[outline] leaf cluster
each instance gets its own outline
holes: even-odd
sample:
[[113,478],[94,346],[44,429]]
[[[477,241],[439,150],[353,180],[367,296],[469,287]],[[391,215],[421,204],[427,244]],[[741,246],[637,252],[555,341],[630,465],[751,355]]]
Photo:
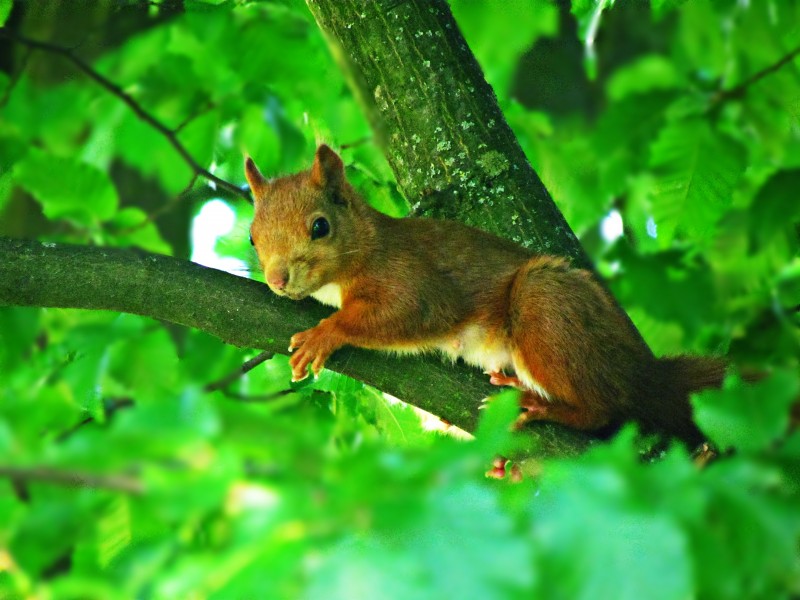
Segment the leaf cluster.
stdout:
[[[658,353],[692,351],[726,353],[739,362],[757,365],[767,375],[755,385],[730,377],[724,388],[694,398],[697,423],[722,454],[703,469],[677,444],[657,452],[630,429],[578,456],[523,461],[524,481],[516,486],[483,477],[494,457],[533,455],[508,428],[517,411],[513,393],[493,400],[471,441],[441,434],[447,426],[354,381],[326,371],[318,380],[291,385],[287,358],[276,356],[216,391],[210,387],[255,355],[204,334],[130,315],[0,307],[0,598],[442,598],[788,598],[800,595],[800,435],[789,428],[791,405],[798,393],[800,274],[797,231],[800,152],[798,58],[766,72],[795,49],[800,7],[795,1],[654,0],[644,12],[633,2],[573,2],[575,19],[552,2],[479,3],[453,0],[452,9],[530,160],[648,341]],[[383,210],[401,215],[405,206],[356,106],[302,2],[185,1],[179,13],[161,19],[171,2],[108,2],[105,24],[130,23],[123,38],[94,48],[103,27],[81,29],[81,40],[19,3],[0,0],[0,23],[27,31],[60,31],[59,42],[86,59],[174,135],[199,164],[238,186],[243,151],[272,174],[303,169],[318,138],[342,145],[352,180]],[[121,98],[75,70],[68,60],[5,39],[14,67],[0,72],[0,233],[88,244],[133,246],[172,254],[206,200],[221,195],[237,211],[234,231],[215,245],[218,254],[246,260],[249,207],[210,186],[193,172],[165,137],[136,116]],[[531,101],[530,80],[558,87],[567,110]],[[531,59],[563,43],[565,48],[545,74],[530,71]],[[622,219],[622,236],[610,242],[599,233],[610,213]],[[637,27],[626,28],[626,16],[636,9]],[[190,207],[176,223],[162,217]],[[580,89],[590,95],[570,104]]]

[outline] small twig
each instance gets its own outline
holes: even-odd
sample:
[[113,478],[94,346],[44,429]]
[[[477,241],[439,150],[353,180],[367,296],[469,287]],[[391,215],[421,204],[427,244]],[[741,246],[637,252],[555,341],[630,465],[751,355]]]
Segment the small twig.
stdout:
[[763,69],[732,88],[725,90],[719,92],[712,102],[712,106],[716,106],[729,100],[741,97],[745,95],[749,87],[750,87],[765,77],[775,72],[793,60],[800,54],[800,47],[797,47],[786,55],[773,64]]
[[269,394],[251,395],[244,394],[232,391],[226,388],[218,390],[227,398],[243,403],[262,403],[271,402],[277,399],[295,392],[298,390],[289,388]]
[[186,116],[184,120],[174,127],[173,132],[177,134],[190,123],[195,119],[216,107],[215,102],[208,100],[190,115]]
[[264,362],[272,358],[274,354],[270,352],[264,351],[253,358],[248,360],[239,368],[218,380],[205,385],[204,390],[208,392],[222,390],[226,388],[240,377]]
[[105,489],[137,495],[144,493],[144,487],[138,478],[122,475],[97,475],[85,472],[61,470],[49,467],[16,467],[0,465],[0,477],[8,478],[17,483],[41,482],[70,487],[83,487]]
[[703,469],[718,458],[719,454],[707,443],[702,443],[695,451],[692,456],[692,459],[695,465],[699,469]]
[[366,136],[351,142],[340,145],[340,150],[343,150],[359,146],[368,143],[372,141],[372,136]]
[[170,129],[145,110],[135,99],[116,84],[91,67],[88,63],[75,54],[72,49],[42,41],[35,40],[13,33],[6,29],[0,29],[0,36],[25,45],[31,48],[46,51],[64,57],[85,74],[108,91],[122,100],[138,117],[163,135],[194,172],[226,190],[241,197],[250,202],[250,196],[248,192],[229,182],[220,178],[201,166],[193,157],[177,137],[176,131]]
[[[134,406],[134,401],[130,398],[111,398],[103,400],[103,407],[106,420],[110,419],[116,412],[122,409],[129,408]],[[74,434],[83,427],[97,421],[93,416],[87,416],[70,428],[62,432],[56,437],[56,441],[62,442]]]
[[115,232],[115,235],[127,235],[133,233],[154,222],[163,215],[175,209],[181,202],[186,194],[188,194],[194,186],[198,176],[196,173],[187,186],[178,194],[170,200],[146,216],[141,222],[119,230]]

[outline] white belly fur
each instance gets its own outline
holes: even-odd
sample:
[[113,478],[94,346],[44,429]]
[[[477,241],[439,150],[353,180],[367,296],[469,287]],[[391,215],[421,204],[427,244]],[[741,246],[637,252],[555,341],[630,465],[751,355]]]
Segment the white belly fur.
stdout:
[[479,367],[487,373],[513,370],[517,376],[527,389],[534,391],[547,400],[551,398],[548,392],[533,378],[524,365],[512,357],[508,340],[501,338],[490,339],[485,330],[477,326],[468,326],[457,336],[440,345],[439,349],[454,360],[461,358],[467,363]]
[[[506,371],[513,368],[517,376],[527,388],[538,393],[545,398],[550,399],[548,392],[527,372],[524,366],[512,359],[507,340],[500,338],[489,340],[485,330],[479,326],[473,325],[465,328],[456,336],[437,346],[443,353],[454,361],[461,357],[468,364],[479,367],[488,373]],[[342,306],[342,292],[340,284],[328,283],[310,295],[321,303],[338,308]],[[425,346],[413,345],[407,346],[399,345],[395,347],[387,347],[385,350],[399,354],[414,354],[425,350]]]
[[454,360],[461,358],[468,364],[480,367],[486,372],[501,371],[511,366],[511,356],[504,339],[490,340],[484,329],[478,326],[468,326],[457,335],[438,347],[439,349]]
[[340,284],[330,283],[321,287],[315,292],[310,295],[321,303],[338,308],[341,308],[342,302],[342,292]]

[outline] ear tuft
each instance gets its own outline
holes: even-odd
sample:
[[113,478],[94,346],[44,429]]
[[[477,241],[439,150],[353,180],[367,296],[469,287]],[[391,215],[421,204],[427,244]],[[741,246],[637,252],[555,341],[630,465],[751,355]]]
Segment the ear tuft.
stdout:
[[328,146],[322,143],[317,149],[311,171],[310,179],[313,184],[323,188],[334,189],[340,189],[343,185],[345,180],[344,165],[339,155]]
[[250,156],[246,156],[245,163],[245,175],[255,200],[258,197],[264,189],[268,182],[261,173],[253,160]]

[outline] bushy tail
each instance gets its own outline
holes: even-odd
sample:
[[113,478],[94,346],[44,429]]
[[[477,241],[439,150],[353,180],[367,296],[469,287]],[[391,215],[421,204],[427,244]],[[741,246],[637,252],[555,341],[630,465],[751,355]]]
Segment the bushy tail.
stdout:
[[690,394],[703,389],[720,387],[725,376],[726,362],[720,358],[699,357],[682,355],[671,357],[666,357],[658,360],[659,374],[657,384],[661,390],[653,395],[658,396],[658,406],[653,406],[642,419],[644,428],[662,432],[678,437],[691,446],[697,445],[703,441],[703,436],[694,423],[692,417],[692,411],[689,399]]

